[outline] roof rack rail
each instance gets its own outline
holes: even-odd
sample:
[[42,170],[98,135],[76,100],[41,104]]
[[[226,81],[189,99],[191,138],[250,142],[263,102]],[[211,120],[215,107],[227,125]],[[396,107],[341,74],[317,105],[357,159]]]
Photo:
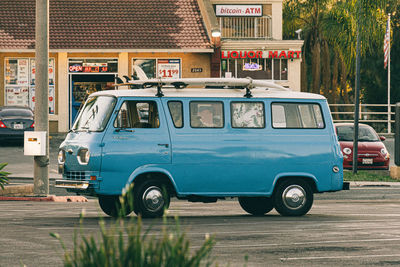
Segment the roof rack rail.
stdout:
[[207,88],[215,88],[238,89],[246,89],[246,94],[243,96],[248,98],[252,97],[251,90],[255,88],[264,88],[269,90],[290,91],[290,89],[284,87],[273,82],[261,80],[256,80],[249,78],[191,78],[169,79],[158,78],[158,79],[135,80],[131,80],[126,83],[118,83],[114,84],[115,87],[124,86],[128,86],[132,89],[136,89],[140,88],[142,89],[154,87],[158,88],[156,96],[161,97],[163,96],[162,89],[164,86],[169,87],[173,87],[177,89],[183,89],[189,86],[196,85],[201,85]]

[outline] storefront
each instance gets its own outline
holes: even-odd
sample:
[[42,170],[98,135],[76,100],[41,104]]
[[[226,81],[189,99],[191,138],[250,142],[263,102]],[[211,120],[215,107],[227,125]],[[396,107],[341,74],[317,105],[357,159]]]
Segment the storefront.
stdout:
[[115,78],[118,74],[118,58],[105,59],[81,58],[77,59],[73,58],[68,59],[69,100],[69,125],[71,126],[75,120],[81,106],[86,100],[88,96],[92,93],[99,91],[114,89],[112,85],[114,84]]
[[244,78],[249,77],[255,79],[269,80],[276,81],[283,83],[287,83],[289,79],[289,65],[301,60],[301,50],[294,51],[282,50],[236,50],[221,51],[221,73],[222,77],[231,77]]

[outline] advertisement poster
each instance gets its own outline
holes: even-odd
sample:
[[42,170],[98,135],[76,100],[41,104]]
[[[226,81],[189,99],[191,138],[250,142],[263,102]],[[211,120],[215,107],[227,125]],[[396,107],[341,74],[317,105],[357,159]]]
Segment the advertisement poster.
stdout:
[[26,59],[19,59],[18,62],[18,67],[17,80],[17,84],[23,86],[27,86],[28,84],[28,73],[29,75],[28,60]]
[[179,78],[181,77],[180,64],[180,59],[159,59],[157,63],[158,75],[158,77],[163,78]]
[[22,106],[26,107],[30,104],[28,103],[29,95],[29,91],[27,86],[7,86],[5,87],[6,95],[6,103],[4,103],[8,106]]
[[[49,88],[49,95],[48,93],[49,99],[49,114],[54,114],[55,110],[55,90],[54,86],[50,85]],[[35,106],[35,86],[31,86],[30,89],[29,107],[33,110],[34,110]]]

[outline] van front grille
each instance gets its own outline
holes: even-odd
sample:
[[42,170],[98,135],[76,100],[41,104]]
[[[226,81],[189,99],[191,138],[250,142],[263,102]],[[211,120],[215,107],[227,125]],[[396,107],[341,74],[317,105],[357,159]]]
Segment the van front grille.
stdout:
[[85,180],[89,180],[89,175],[84,171],[67,171],[65,175],[67,180],[81,180],[79,181]]

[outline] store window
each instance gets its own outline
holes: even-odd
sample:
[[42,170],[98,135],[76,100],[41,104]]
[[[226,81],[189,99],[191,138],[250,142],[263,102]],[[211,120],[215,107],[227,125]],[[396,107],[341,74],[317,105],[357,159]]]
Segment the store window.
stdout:
[[288,66],[287,59],[280,59],[262,58],[254,59],[246,58],[244,59],[222,59],[221,64],[221,69],[222,77],[232,77],[243,78],[250,77],[254,79],[269,80],[288,80]]
[[132,75],[133,79],[146,79],[157,78],[181,78],[181,59],[133,59],[132,70]]
[[[33,111],[35,108],[35,58],[5,58],[5,105],[8,106],[21,106],[30,107]],[[49,72],[48,76],[49,80],[49,114],[55,114],[55,62],[54,58],[49,58]]]

